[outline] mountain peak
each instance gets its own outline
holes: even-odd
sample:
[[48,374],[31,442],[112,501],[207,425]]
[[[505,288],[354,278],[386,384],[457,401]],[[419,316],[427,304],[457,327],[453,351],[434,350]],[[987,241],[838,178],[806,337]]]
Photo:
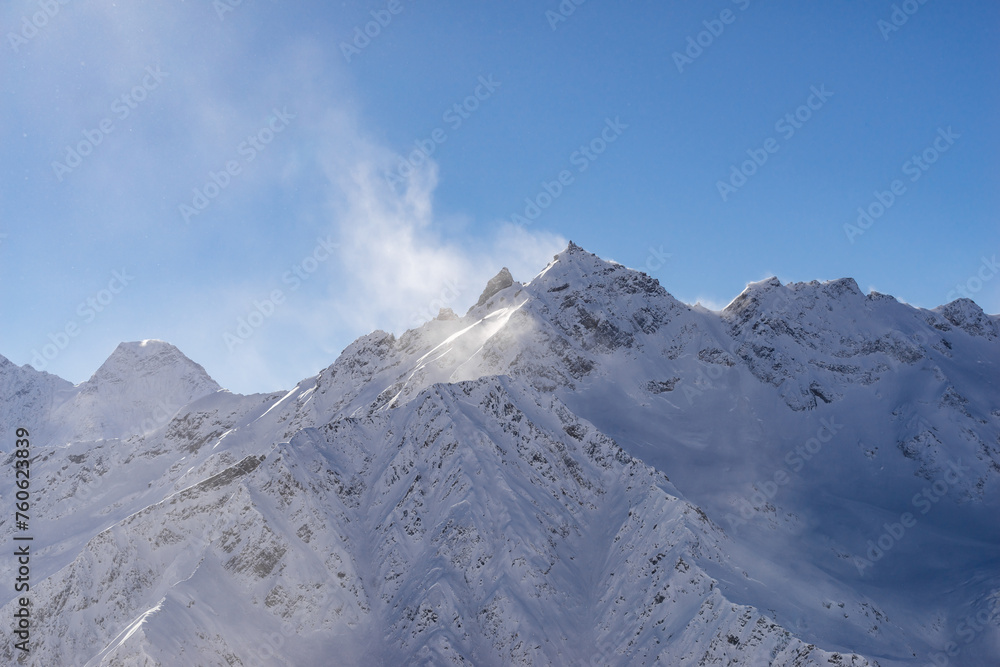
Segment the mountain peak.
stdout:
[[85,385],[100,382],[116,382],[125,377],[134,378],[146,378],[172,372],[178,373],[194,385],[201,387],[211,387],[213,392],[222,389],[207,373],[202,366],[191,360],[172,344],[155,338],[146,340],[120,343]]
[[607,261],[595,254],[588,251],[571,240],[567,245],[566,249],[554,256],[554,260],[584,260],[588,259],[592,261],[596,261],[602,263],[607,263]]
[[543,285],[553,281],[562,282],[566,280],[580,287],[585,287],[594,275],[603,275],[609,272],[625,268],[616,263],[605,260],[570,241],[566,249],[554,256],[552,261],[537,275],[532,279],[532,283]]
[[43,414],[65,398],[67,394],[73,391],[72,383],[48,372],[35,370],[29,363],[19,367],[4,356],[0,355],[0,432],[11,433],[16,427],[30,422],[32,415]]
[[748,283],[742,292],[723,309],[722,313],[729,316],[736,316],[742,314],[746,317],[762,309],[766,302],[773,300],[770,295],[785,287],[777,277],[773,276],[764,280]]
[[814,281],[783,284],[776,276],[764,280],[748,283],[745,289],[722,311],[730,316],[747,313],[750,309],[756,312],[771,311],[784,312],[788,309],[789,301],[800,296],[811,297],[815,300],[824,297],[834,301],[839,301],[845,298],[865,298],[853,277],[848,277],[826,281]]
[[756,289],[765,290],[773,288],[779,288],[783,286],[782,282],[775,275],[760,281],[748,283],[746,289]]
[[503,267],[498,274],[489,280],[483,292],[476,303],[476,307],[481,306],[496,294],[504,289],[514,284],[514,280],[507,267]]
[[189,359],[174,346],[159,339],[121,343],[93,375],[77,387],[75,395],[57,409],[57,419],[62,428],[59,434],[67,440],[93,440],[125,437],[140,428],[140,432],[162,425],[186,404],[223,389],[208,374],[202,366]]
[[965,331],[974,336],[982,336],[991,340],[1000,334],[1000,327],[995,319],[987,315],[980,306],[970,299],[963,297],[936,308],[932,311],[941,315],[952,325]]

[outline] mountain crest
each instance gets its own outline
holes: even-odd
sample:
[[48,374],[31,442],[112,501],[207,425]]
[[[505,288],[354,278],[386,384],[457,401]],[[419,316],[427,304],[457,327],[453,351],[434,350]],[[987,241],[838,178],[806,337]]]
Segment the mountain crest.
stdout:
[[[173,346],[156,339],[120,344],[88,381],[78,386],[0,358],[0,423],[30,431],[34,560],[32,664],[293,665],[345,664],[526,665],[738,665],[892,667],[927,663],[973,615],[982,625],[1000,585],[995,561],[1000,539],[994,515],[1000,489],[1000,417],[995,388],[1000,362],[997,320],[965,299],[929,311],[860,290],[851,278],[783,284],[776,276],[751,284],[721,313],[678,303],[654,278],[570,245],[527,285],[504,269],[488,282],[479,306],[460,319],[448,311],[398,336],[379,330],[353,341],[330,366],[286,392],[243,396],[221,391],[207,373]],[[999,665],[995,632],[961,645],[960,665]],[[23,606],[11,587],[0,603],[7,619]],[[25,529],[0,514],[0,540]],[[13,641],[0,646],[0,665],[18,662]],[[0,475],[0,496],[14,497],[18,479]]]
[[475,307],[482,306],[492,297],[499,292],[514,284],[514,280],[507,267],[503,267],[499,273],[488,281],[486,287],[477,302]]
[[130,366],[133,372],[138,371],[142,374],[147,374],[180,363],[198,365],[187,357],[175,346],[165,341],[154,339],[126,342],[121,342],[94,375],[100,375],[110,373],[122,366]]
[[58,408],[59,422],[65,436],[77,440],[117,438],[132,434],[137,424],[149,424],[151,418],[160,426],[179,409],[197,399],[222,390],[201,366],[190,359],[174,346],[159,339],[121,343],[89,380],[77,386],[75,395]]
[[[1000,328],[996,316],[990,317],[973,300],[966,298],[959,298],[945,305],[940,306],[932,311],[939,314],[945,318],[947,322],[973,336],[981,336],[991,340],[1000,335]],[[939,323],[936,328],[942,329],[948,325]]]

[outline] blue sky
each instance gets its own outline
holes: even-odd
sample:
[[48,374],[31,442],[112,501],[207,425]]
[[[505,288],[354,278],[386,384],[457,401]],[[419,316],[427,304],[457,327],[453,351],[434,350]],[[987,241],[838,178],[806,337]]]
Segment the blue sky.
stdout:
[[875,289],[921,307],[934,307],[966,293],[990,313],[1000,312],[1000,186],[1000,138],[995,117],[1000,104],[1000,6],[993,2],[784,3],[781,8],[755,0],[686,3],[575,1],[284,3],[265,0],[194,0],[166,3],[13,0],[0,9],[0,281],[0,354],[78,382],[85,381],[120,341],[159,338],[173,342],[227,388],[244,393],[284,388],[328,365],[351,340],[378,327],[398,334],[447,305],[462,314],[502,265],[525,282],[571,239],[590,251],[652,274],[678,299],[720,309],[751,282],[776,274],[784,282],[854,277],[864,291]]

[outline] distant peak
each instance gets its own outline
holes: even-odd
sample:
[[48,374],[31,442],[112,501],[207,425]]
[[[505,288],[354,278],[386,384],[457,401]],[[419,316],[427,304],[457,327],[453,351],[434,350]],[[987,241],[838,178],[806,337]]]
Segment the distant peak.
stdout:
[[123,342],[119,344],[105,362],[104,366],[113,360],[134,361],[148,359],[159,359],[165,363],[175,360],[184,360],[194,364],[176,346],[161,340],[151,339],[141,341]]
[[120,350],[133,353],[151,355],[166,351],[174,352],[183,356],[179,349],[167,342],[157,339],[147,339],[140,341],[122,342],[117,346],[116,351]]
[[961,297],[952,301],[945,305],[939,307],[939,309],[950,314],[965,313],[969,313],[976,315],[984,312],[978,304],[971,299],[965,297]]
[[937,307],[932,311],[942,316],[952,325],[961,329],[974,336],[983,336],[991,340],[1000,334],[1000,327],[995,319],[987,315],[980,306],[970,299],[962,297],[945,305]]
[[183,375],[186,381],[203,388],[212,387],[212,390],[221,389],[208,374],[203,367],[190,359],[175,346],[165,341],[154,339],[147,339],[141,341],[121,342],[86,384],[105,381],[120,381],[125,378],[154,376],[166,373]]

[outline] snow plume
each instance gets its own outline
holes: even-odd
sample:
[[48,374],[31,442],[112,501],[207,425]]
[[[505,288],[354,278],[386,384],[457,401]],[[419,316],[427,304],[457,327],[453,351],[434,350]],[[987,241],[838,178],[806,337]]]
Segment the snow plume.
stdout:
[[[271,391],[324,368],[355,338],[377,328],[399,333],[435,316],[442,306],[461,312],[475,301],[489,278],[505,265],[524,281],[567,243],[553,234],[520,230],[487,218],[464,221],[462,211],[434,205],[439,165],[414,158],[410,142],[387,143],[367,112],[372,100],[359,88],[334,41],[297,33],[270,34],[261,27],[283,25],[288,10],[272,3],[244,3],[219,15],[211,3],[166,3],[152,7],[102,1],[63,5],[44,30],[10,58],[23,93],[11,101],[12,126],[34,142],[32,170],[52,182],[35,198],[81,214],[52,216],[50,249],[61,252],[70,243],[90,274],[102,275],[124,267],[122,246],[107,239],[142,238],[141,261],[126,266],[137,278],[125,295],[46,369],[81,382],[122,339],[168,338],[204,361],[215,378],[234,391]],[[70,286],[80,282],[81,264],[54,260],[46,280]],[[65,323],[92,286],[81,294],[69,293],[43,321]],[[28,363],[47,338],[51,324],[44,324],[13,362]],[[21,26],[24,3],[0,9],[5,25]],[[411,167],[395,189],[385,180],[404,160],[396,152],[407,154]],[[332,34],[350,34],[352,25],[332,22],[322,28]],[[70,155],[82,144],[89,150],[83,157]],[[449,162],[441,161],[441,178],[449,176]],[[448,145],[462,151],[462,138]]]
[[353,141],[353,155],[347,159],[339,152],[320,159],[326,175],[334,189],[336,216],[336,236],[340,241],[340,262],[347,288],[338,296],[340,313],[359,331],[379,328],[401,332],[435,316],[440,308],[451,308],[459,314],[474,303],[489,279],[506,265],[517,280],[526,281],[568,243],[561,235],[525,229],[506,222],[496,223],[491,233],[482,235],[468,229],[461,239],[445,238],[434,210],[434,193],[438,183],[439,166],[431,160],[416,168],[395,189],[387,178],[402,158],[391,150],[362,140]]

